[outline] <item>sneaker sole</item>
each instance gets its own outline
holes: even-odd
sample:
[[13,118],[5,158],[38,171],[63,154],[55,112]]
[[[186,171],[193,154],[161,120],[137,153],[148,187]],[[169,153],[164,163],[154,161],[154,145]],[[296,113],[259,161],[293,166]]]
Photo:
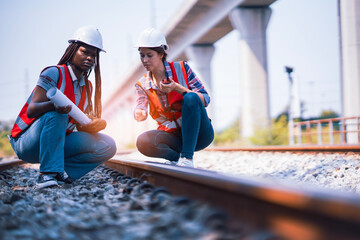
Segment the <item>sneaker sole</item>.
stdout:
[[194,168],[194,166],[186,165],[177,165],[175,166],[182,167]]
[[51,180],[43,183],[39,183],[36,185],[38,189],[39,188],[43,188],[55,186],[59,186],[58,185],[57,181],[53,180]]
[[69,184],[67,185],[72,184],[72,182],[68,183],[70,182],[58,181],[58,184],[62,185]]
[[175,166],[177,163],[177,161],[172,161],[166,160],[168,161],[163,162],[163,164],[170,165],[171,165]]
[[189,164],[179,163],[181,164],[176,164],[176,166],[183,167],[195,168],[194,167],[194,165],[193,164]]

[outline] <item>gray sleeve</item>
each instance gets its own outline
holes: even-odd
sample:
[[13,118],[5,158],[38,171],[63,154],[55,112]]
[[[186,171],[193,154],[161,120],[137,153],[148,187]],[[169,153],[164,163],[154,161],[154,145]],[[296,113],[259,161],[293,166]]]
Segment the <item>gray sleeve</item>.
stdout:
[[37,86],[39,86],[45,90],[47,91],[48,90],[52,87],[57,87],[57,85],[59,78],[59,71],[57,67],[49,67],[41,73],[37,83]]

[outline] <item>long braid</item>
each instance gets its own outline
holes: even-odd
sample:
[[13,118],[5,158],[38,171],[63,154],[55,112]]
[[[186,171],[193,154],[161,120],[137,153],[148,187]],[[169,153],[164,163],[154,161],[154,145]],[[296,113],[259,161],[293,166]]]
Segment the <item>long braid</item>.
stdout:
[[76,52],[80,46],[78,43],[72,42],[67,48],[65,52],[59,62],[58,65],[62,65],[68,63],[66,62],[71,62],[72,59]]
[[88,98],[88,112],[90,116],[94,116],[93,110],[93,106],[91,97],[91,93],[89,84],[88,77],[90,75],[91,69],[88,74],[84,73],[85,87]]
[[96,117],[101,118],[102,111],[101,96],[101,77],[100,66],[99,62],[100,62],[99,58],[100,56],[99,51],[98,51],[95,68],[95,83],[96,81],[95,94],[95,115]]

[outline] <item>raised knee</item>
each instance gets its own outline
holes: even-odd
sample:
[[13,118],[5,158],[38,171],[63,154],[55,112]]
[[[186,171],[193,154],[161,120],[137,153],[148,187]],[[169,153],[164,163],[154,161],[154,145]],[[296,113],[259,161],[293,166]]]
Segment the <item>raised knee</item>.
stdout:
[[93,148],[92,146],[93,151],[92,153],[95,157],[97,162],[104,162],[112,158],[116,153],[117,149],[115,141],[111,137],[104,134],[98,133],[97,134],[97,139],[93,144]]
[[149,142],[148,139],[147,135],[143,133],[144,134],[139,135],[136,142],[136,146],[138,150],[142,153],[144,153],[147,145],[148,145]]
[[113,157],[116,154],[117,150],[116,144],[113,138],[112,138],[108,136],[104,135],[103,137],[103,141],[104,141],[106,145],[105,149],[103,149],[103,153],[101,154],[105,155],[105,158],[109,159]]
[[108,143],[107,141],[109,148],[108,152],[109,158],[110,158],[114,156],[116,154],[117,150],[116,144],[114,140],[111,138],[109,138]]
[[59,127],[63,126],[67,127],[68,119],[68,115],[66,114],[61,114],[55,111],[49,111],[42,115],[41,118],[45,118],[47,122],[50,122],[55,124]]
[[188,107],[190,107],[198,104],[202,104],[201,101],[201,100],[197,94],[193,92],[190,92],[186,94],[183,99],[183,106]]

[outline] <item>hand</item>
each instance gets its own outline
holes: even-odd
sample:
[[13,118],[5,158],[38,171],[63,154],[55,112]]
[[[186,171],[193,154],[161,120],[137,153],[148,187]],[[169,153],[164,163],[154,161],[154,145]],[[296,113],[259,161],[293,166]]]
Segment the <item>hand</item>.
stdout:
[[160,83],[160,84],[159,88],[162,92],[169,93],[175,89],[176,88],[176,84],[177,84],[173,79],[169,78],[165,79],[163,79]]
[[135,109],[134,114],[134,116],[135,120],[139,122],[142,121],[146,120],[147,116],[147,112],[145,110],[141,109]]
[[81,131],[92,133],[96,133],[104,129],[106,129],[105,128],[107,124],[105,120],[99,118],[91,117],[92,122],[88,123],[90,124],[82,125],[78,124],[77,127],[78,130]]
[[61,114],[67,114],[71,111],[72,107],[71,105],[63,106],[59,106],[55,104],[54,103],[55,111]]

